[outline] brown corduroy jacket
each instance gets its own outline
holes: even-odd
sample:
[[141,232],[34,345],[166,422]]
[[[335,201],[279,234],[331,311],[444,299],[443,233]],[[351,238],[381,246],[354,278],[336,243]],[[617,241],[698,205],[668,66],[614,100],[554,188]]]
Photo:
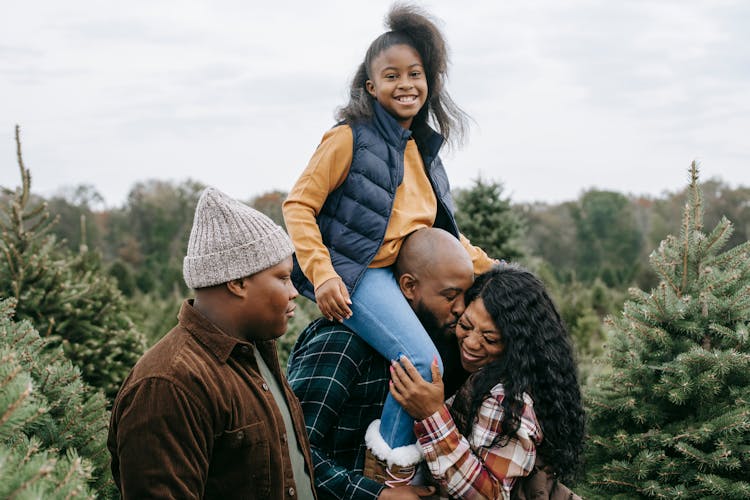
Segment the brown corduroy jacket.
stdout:
[[[255,345],[229,336],[221,332],[186,301],[179,312],[179,324],[141,358],[125,381],[114,402],[108,438],[108,447],[112,456],[112,473],[123,498],[204,498],[277,500],[298,498],[286,441],[286,431],[281,414],[269,389],[260,374],[254,355]],[[274,341],[256,343],[263,358],[283,387],[308,473],[312,479],[312,464],[303,416],[298,402],[281,373]]]

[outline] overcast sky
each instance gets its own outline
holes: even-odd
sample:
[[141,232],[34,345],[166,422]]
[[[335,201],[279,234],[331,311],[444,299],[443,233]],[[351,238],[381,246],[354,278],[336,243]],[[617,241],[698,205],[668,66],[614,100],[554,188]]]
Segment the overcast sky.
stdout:
[[[66,185],[91,184],[103,195],[108,206],[121,205],[135,182],[153,178],[178,181],[191,178],[216,187],[244,200],[273,189],[289,190],[345,100],[348,84],[369,43],[381,33],[389,1],[134,0],[123,2],[96,0],[4,1],[0,18],[0,186],[18,185],[13,126],[21,124],[25,163],[32,171],[34,191],[47,197]],[[511,0],[453,1],[436,0],[418,3],[439,18],[452,53],[448,87],[454,99],[475,121],[464,148],[442,154],[453,187],[467,187],[477,176],[502,182],[513,202],[574,200],[584,189],[596,188],[655,195],[683,188],[691,160],[701,160],[703,178],[718,177],[732,185],[750,186],[750,3],[746,0],[599,0]]]

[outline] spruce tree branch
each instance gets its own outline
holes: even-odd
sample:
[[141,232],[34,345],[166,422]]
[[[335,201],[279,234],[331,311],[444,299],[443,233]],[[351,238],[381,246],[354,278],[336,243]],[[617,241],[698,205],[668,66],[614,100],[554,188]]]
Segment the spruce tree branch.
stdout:
[[[686,206],[685,213],[683,219],[683,231],[684,235],[683,252],[681,291],[682,292],[686,291],[687,286],[688,268],[688,260],[690,237],[690,213],[689,206]],[[680,298],[682,293],[677,293]]]
[[[644,337],[655,343],[657,342],[662,343],[665,336],[664,330],[658,327],[651,327],[643,324],[639,322],[634,324],[633,328],[637,331]],[[663,369],[659,366],[657,367],[652,367],[655,369]]]
[[711,241],[706,241],[706,248],[705,246],[707,252],[712,249],[715,244],[719,241],[724,238],[728,231],[729,233],[733,232],[732,227],[726,219],[721,221],[724,225],[719,233],[715,235]]
[[44,377],[39,386],[40,390],[44,392],[50,379],[51,374],[48,366],[44,371]]
[[681,294],[679,288],[673,281],[673,277],[680,276],[677,272],[677,258],[680,256],[673,256],[671,250],[678,245],[677,238],[669,234],[652,253],[649,257],[649,261],[655,271],[659,274],[663,281],[666,281],[679,298]]
[[30,460],[32,456],[38,452],[40,448],[39,447],[34,440],[32,440],[30,445],[27,450],[25,455],[21,461],[21,463],[26,463]]
[[24,241],[25,233],[23,226],[23,207],[18,199],[14,199],[11,205],[11,222],[16,238],[20,241]]
[[67,472],[53,492],[60,492],[60,490],[70,482],[75,472],[79,470],[81,463],[81,458],[77,457],[76,459],[71,461]]
[[22,180],[22,188],[20,201],[22,206],[25,206],[29,196],[30,190],[30,172],[25,168],[22,156],[22,150],[20,136],[20,125],[15,125],[15,139],[17,147],[17,158]]
[[748,295],[750,295],[750,285],[746,285],[742,290],[742,291],[736,294],[734,299],[730,302],[727,309],[732,311],[741,300],[745,300]]
[[690,171],[690,201],[685,211],[685,215],[683,225],[683,230],[684,234],[682,288],[683,292],[687,290],[688,268],[689,245],[691,237],[690,225],[691,213],[692,208],[692,224],[697,232],[702,229],[702,202],[699,183],[698,185],[698,169],[696,161],[692,161]]
[[[89,456],[92,461],[99,458],[100,457],[104,457],[107,462],[110,453],[107,447],[105,446],[101,446],[96,453],[90,453]],[[91,439],[86,442],[95,440],[95,439],[92,435]]]
[[54,469],[55,459],[49,459],[45,464],[41,466],[36,474],[23,483],[14,491],[8,496],[8,500],[13,500],[20,494],[27,490],[27,487],[33,484],[40,479],[50,474]]
[[[21,371],[21,367],[17,365],[0,383],[0,388],[5,388]],[[14,361],[14,359],[11,355],[2,359],[3,364]]]
[[693,459],[696,463],[703,464],[705,463],[705,459],[698,455],[694,452],[692,452],[685,447],[688,445],[682,445],[682,446],[678,443],[673,446],[673,448],[684,455]]
[[[66,422],[64,427],[60,430],[60,434],[63,435],[67,434],[71,429],[72,427],[78,423],[72,419],[71,419]],[[62,401],[61,404],[63,403]]]
[[[662,304],[656,297],[653,293],[649,298],[653,304],[654,304],[661,315],[662,318],[664,318],[668,315]],[[666,287],[663,287],[663,294],[662,299],[666,304],[667,300]]]
[[47,409],[43,407],[39,407],[35,412],[22,422],[19,426],[21,428],[28,428],[28,425],[40,418],[43,415],[47,413]]
[[[47,202],[41,202],[34,208],[29,211],[25,211],[22,216],[24,220],[28,220],[38,216],[44,212],[47,207]],[[46,216],[49,217],[49,215]]]
[[711,293],[718,289],[721,290],[726,287],[731,286],[738,282],[742,277],[742,273],[737,271],[733,271],[728,273],[719,280],[711,283],[713,284],[707,286],[707,291]]
[[592,481],[591,483],[592,485],[609,486],[615,485],[620,486],[625,486],[630,487],[634,489],[640,493],[642,491],[637,485],[623,481],[614,480],[610,479],[606,479],[601,481]]
[[30,382],[27,387],[19,396],[16,400],[7,407],[6,411],[0,418],[0,428],[8,421],[12,415],[25,400],[31,395],[32,389]]
[[4,244],[1,248],[8,264],[9,270],[10,273],[12,277],[15,277],[16,273],[15,264],[10,251],[8,247]]
[[693,196],[693,218],[696,230],[702,230],[702,198],[699,183],[699,170],[697,162],[694,160],[691,162],[690,173],[691,180],[690,185]]

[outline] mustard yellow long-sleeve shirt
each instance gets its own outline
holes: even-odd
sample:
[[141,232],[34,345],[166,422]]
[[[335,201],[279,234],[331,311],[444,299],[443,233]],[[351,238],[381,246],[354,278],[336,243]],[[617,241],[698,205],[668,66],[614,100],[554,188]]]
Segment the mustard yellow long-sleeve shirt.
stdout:
[[[349,172],[353,156],[353,134],[349,125],[340,125],[326,132],[310,161],[283,204],[283,212],[287,230],[294,244],[298,261],[303,272],[316,288],[328,280],[338,276],[333,267],[329,252],[323,243],[316,219],[329,194],[342,184]],[[424,227],[432,227],[437,213],[437,201],[427,175],[415,141],[411,138],[407,143],[404,155],[404,178],[396,191],[392,212],[383,243],[369,266],[374,269],[394,264],[404,240],[410,233]],[[461,234],[460,239],[473,261],[475,273],[479,274],[489,269],[494,263],[483,250],[473,245]]]

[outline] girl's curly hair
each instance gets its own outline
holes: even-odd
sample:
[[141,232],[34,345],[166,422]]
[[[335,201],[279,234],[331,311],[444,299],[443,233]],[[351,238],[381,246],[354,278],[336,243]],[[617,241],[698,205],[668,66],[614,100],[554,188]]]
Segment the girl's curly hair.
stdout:
[[478,409],[493,387],[502,381],[505,391],[505,397],[502,404],[505,417],[501,426],[505,437],[514,437],[519,428],[523,402],[522,395],[525,391],[532,397],[537,418],[542,428],[543,440],[537,451],[546,465],[550,466],[564,481],[574,481],[579,468],[584,438],[585,417],[572,347],[566,327],[541,281],[527,270],[511,265],[492,270],[478,277],[465,296],[467,306],[476,299],[482,299],[485,308],[501,334],[504,350],[500,358],[475,373],[470,380],[471,388],[466,399],[453,403],[466,414],[464,435],[469,435]]
[[454,143],[461,143],[466,130],[468,117],[453,101],[445,89],[445,81],[447,77],[448,51],[443,35],[428,15],[416,6],[405,4],[395,4],[387,15],[385,24],[388,31],[374,40],[368,48],[364,60],[357,69],[350,88],[349,102],[337,110],[336,119],[348,123],[353,123],[370,118],[373,111],[372,105],[373,97],[367,92],[366,83],[370,78],[371,64],[382,52],[395,45],[405,44],[415,49],[421,57],[428,86],[428,100],[414,119],[412,128],[417,130],[428,125],[428,119],[432,119],[437,129],[445,139]]

